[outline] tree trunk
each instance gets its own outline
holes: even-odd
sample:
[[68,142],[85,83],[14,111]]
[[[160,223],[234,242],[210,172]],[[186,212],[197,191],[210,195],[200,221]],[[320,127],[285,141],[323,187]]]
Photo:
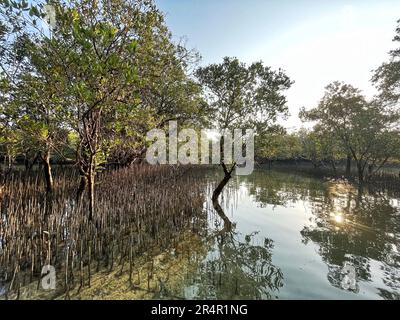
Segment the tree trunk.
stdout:
[[359,184],[360,182],[361,184],[364,180],[364,173],[363,166],[359,163],[357,163],[358,175]]
[[12,172],[14,163],[14,157],[10,154],[8,154],[7,157],[7,161],[6,166],[7,168],[6,173],[7,173],[6,175],[10,174]]
[[[5,188],[6,181],[8,177],[9,173],[7,170],[2,171],[4,170],[3,169],[0,164],[0,213],[2,210],[2,201]],[[6,161],[6,157],[4,157],[4,162]]]
[[4,190],[5,184],[5,174],[4,176],[3,171],[1,167],[0,168],[0,210],[2,210],[2,202]]
[[335,162],[334,160],[331,160],[331,164],[333,171],[334,175],[337,176],[337,171],[336,167]]
[[53,183],[52,170],[50,160],[50,152],[48,151],[47,150],[44,156],[42,156],[42,160],[44,172],[46,187],[46,193],[48,194],[52,193],[53,189]]
[[312,162],[313,167],[315,170],[319,168],[318,167],[320,166],[320,160],[319,162],[317,156],[311,156],[310,158],[311,164]]
[[375,165],[372,164],[368,165],[368,170],[367,179],[365,180],[369,181],[372,177],[374,172],[374,166]]
[[231,178],[231,175],[225,175],[223,179],[218,185],[216,189],[214,191],[212,197],[212,202],[217,201],[218,198],[226,184],[228,183]]
[[226,166],[222,161],[221,165],[224,171],[224,177],[217,187],[214,191],[212,197],[212,201],[214,202],[218,200],[218,198],[226,184],[228,183],[231,178],[231,175],[236,165],[237,164],[233,164],[231,169],[229,171]]
[[77,195],[76,198],[77,202],[80,202],[82,200],[84,192],[86,188],[87,183],[87,179],[85,175],[83,174],[81,174],[80,179],[80,183],[77,191]]
[[231,174],[236,166],[235,162],[232,166],[230,170],[228,170],[226,164],[223,162],[227,159],[224,158],[224,137],[223,134],[220,140],[220,152],[221,166],[224,172],[224,177],[217,187],[214,191],[212,197],[212,201],[214,202],[218,200],[218,198],[226,184],[228,183],[231,178]]
[[94,213],[95,194],[95,178],[93,174],[92,173],[88,180],[88,184],[89,206],[89,221],[92,221]]
[[346,164],[346,171],[345,173],[346,177],[350,177],[351,173],[351,155],[349,154],[347,155]]
[[25,166],[25,170],[27,173],[31,172],[31,171],[33,167],[37,161],[39,157],[39,154],[36,154],[31,160],[28,155],[25,155],[25,159],[24,162]]
[[213,206],[217,213],[224,222],[224,226],[222,230],[218,233],[224,234],[232,231],[233,225],[231,221],[229,219],[225,214],[223,210],[218,201],[219,200],[214,200],[213,202]]
[[29,160],[27,155],[25,155],[24,160],[25,171],[28,172],[29,172]]
[[96,166],[94,156],[92,155],[91,154],[90,159],[88,175],[88,187],[89,207],[89,221],[92,221],[94,215],[95,197],[95,170]]

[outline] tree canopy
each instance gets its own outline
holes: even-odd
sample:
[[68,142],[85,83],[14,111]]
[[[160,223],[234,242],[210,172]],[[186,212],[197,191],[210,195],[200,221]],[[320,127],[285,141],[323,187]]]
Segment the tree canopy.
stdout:
[[312,121],[316,121],[319,129],[332,133],[330,140],[338,139],[344,151],[350,153],[357,165],[359,181],[363,181],[365,177],[365,171],[368,167],[369,175],[379,169],[391,158],[395,158],[399,156],[398,139],[398,132],[396,128],[399,118],[399,114],[391,112],[375,101],[367,101],[360,91],[352,86],[344,83],[334,82],[326,87],[326,91],[318,106],[308,111],[302,110],[301,117],[306,120]]
[[[376,70],[372,80],[380,91],[380,100],[390,105],[398,105],[400,98],[400,47],[397,48],[389,52],[389,61],[384,63]],[[397,45],[400,43],[400,20],[398,20],[398,25],[396,29],[396,34],[393,40]]]

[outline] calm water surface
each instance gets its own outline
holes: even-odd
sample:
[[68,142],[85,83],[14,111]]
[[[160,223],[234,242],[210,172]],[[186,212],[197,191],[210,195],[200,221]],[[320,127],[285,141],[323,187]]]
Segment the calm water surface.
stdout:
[[327,181],[298,174],[257,169],[251,176],[234,177],[222,196],[218,215],[210,202],[206,204],[208,215],[201,256],[197,253],[188,259],[195,262],[195,267],[180,285],[184,298],[231,299],[400,299],[400,198],[384,193],[372,194],[346,183],[337,181]]

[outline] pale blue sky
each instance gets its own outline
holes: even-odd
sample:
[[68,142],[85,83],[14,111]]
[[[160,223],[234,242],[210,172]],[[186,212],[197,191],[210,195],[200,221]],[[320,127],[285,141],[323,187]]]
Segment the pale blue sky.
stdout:
[[371,96],[376,92],[369,81],[372,75],[371,71],[388,58],[387,52],[395,46],[392,42],[397,19],[400,19],[400,0],[355,0],[351,1],[337,0],[178,0],[155,0],[160,9],[166,13],[166,20],[176,39],[186,36],[188,46],[197,49],[203,57],[202,64],[221,61],[224,56],[235,56],[245,62],[261,60],[267,65],[277,68],[281,67],[296,82],[287,93],[291,117],[282,123],[290,129],[301,125],[297,115],[299,108],[303,106],[309,108],[315,106],[321,97],[325,86],[330,82],[337,80],[348,82],[362,89],[367,96]]

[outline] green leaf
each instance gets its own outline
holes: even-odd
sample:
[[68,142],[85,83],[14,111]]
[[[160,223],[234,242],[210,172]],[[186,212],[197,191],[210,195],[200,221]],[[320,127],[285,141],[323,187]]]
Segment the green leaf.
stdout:
[[137,41],[135,40],[131,42],[128,47],[128,50],[133,53],[134,52],[136,51],[137,45]]

